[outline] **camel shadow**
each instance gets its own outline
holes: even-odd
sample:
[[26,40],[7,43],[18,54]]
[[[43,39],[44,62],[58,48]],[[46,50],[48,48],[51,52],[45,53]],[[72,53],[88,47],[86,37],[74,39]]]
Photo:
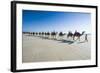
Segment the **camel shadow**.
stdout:
[[43,39],[48,39],[48,37],[39,37]]
[[80,41],[82,42],[78,42],[78,44],[85,43],[87,41]]
[[69,45],[74,43],[76,41],[66,40],[61,40],[61,43],[68,43]]
[[38,37],[43,39],[52,40],[50,38],[46,37]]

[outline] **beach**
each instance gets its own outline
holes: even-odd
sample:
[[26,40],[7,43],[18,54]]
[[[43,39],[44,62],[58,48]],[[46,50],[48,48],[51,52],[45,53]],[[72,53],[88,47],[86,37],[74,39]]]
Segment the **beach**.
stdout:
[[22,62],[24,63],[39,62],[44,62],[59,61],[66,61],[81,60],[86,60],[91,59],[91,35],[88,35],[88,42],[86,41],[84,41],[84,36],[85,38],[84,34],[83,37],[82,35],[80,40],[81,41],[77,40],[76,41],[71,38],[67,38],[66,34],[62,39],[62,37],[58,37],[57,35],[56,39],[52,39],[51,37],[47,38],[42,37],[38,36],[27,35],[23,34],[22,39]]

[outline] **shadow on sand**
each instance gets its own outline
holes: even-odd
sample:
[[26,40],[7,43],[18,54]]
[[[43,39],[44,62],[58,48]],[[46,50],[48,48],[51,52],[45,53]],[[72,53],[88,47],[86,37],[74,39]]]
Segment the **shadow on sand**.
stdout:
[[[51,38],[40,36],[38,36],[40,38],[50,40],[59,41],[61,43],[66,43],[70,45],[74,43],[76,40],[65,40],[63,39],[59,40],[55,38]],[[76,43],[78,43],[79,44],[87,42],[85,41],[81,41]],[[28,36],[32,36],[33,35],[26,35]],[[33,36],[35,37],[37,37],[37,36]]]
[[80,41],[82,42],[78,42],[78,44],[87,42],[85,41]]
[[61,43],[65,43],[72,44],[76,41],[66,40],[61,40]]
[[63,40],[58,40],[55,38],[51,38],[45,37],[41,37],[39,38],[51,40],[58,41],[61,43],[65,43],[72,44],[76,41],[67,40],[61,39]]

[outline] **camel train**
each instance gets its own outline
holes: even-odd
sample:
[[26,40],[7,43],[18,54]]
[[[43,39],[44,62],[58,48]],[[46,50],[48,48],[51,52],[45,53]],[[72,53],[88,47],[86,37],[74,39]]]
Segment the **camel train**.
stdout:
[[70,31],[67,36],[67,38],[72,37],[74,41],[75,37],[77,37],[77,39],[79,39],[80,42],[80,38],[83,34],[84,36],[85,31],[84,31],[81,33],[80,33],[76,31],[75,32],[74,34]]
[[[54,32],[23,32],[23,34],[27,34],[31,36],[31,35],[34,36],[42,37],[42,38],[55,39],[57,40],[57,37],[61,38],[62,40],[64,36],[65,36],[65,34],[67,39],[72,38],[74,40],[79,40],[80,42],[80,38],[83,34],[84,36],[85,31],[82,32],[82,33],[75,31],[73,34],[70,30],[68,33],[68,34],[61,32],[57,33],[59,32],[52,31]],[[88,41],[87,36],[87,34],[85,34],[85,41]],[[76,38],[78,39],[75,39]]]

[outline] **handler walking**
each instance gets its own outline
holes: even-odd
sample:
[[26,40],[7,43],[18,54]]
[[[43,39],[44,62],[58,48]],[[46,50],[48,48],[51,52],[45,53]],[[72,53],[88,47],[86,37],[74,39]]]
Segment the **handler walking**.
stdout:
[[85,36],[85,41],[87,41],[88,43],[87,33]]

